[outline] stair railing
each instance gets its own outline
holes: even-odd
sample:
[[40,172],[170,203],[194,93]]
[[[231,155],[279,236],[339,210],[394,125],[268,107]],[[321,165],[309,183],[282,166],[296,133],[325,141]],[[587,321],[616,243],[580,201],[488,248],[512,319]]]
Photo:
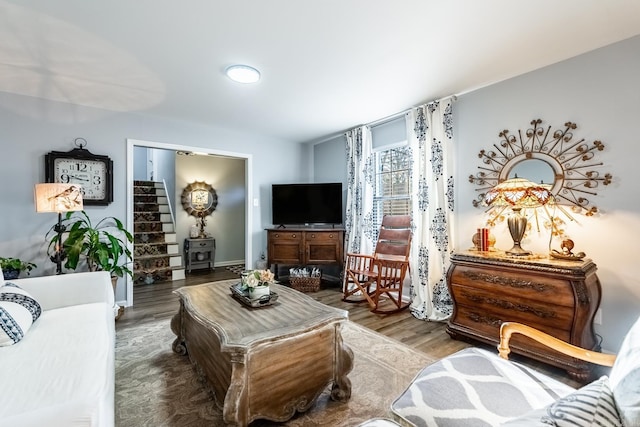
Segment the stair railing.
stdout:
[[168,192],[166,183],[165,179],[162,179],[162,182],[165,193],[166,198],[167,196],[168,205],[170,213],[172,223],[175,230],[176,224],[173,209],[170,197]]

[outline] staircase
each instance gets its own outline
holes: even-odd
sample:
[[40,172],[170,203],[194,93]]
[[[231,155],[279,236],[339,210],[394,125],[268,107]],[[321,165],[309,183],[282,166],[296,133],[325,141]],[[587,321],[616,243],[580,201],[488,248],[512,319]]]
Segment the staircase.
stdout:
[[173,219],[163,183],[148,181],[134,181],[134,230],[133,279],[134,285],[149,285],[154,283],[185,279],[185,274],[182,259],[177,241]]

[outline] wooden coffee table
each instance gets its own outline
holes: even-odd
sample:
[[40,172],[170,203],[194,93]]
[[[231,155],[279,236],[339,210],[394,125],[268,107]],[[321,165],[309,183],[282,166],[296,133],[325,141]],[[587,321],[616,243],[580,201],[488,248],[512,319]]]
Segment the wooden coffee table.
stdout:
[[232,297],[228,284],[209,283],[204,285],[184,287],[174,291],[180,298],[180,309],[171,322],[171,329],[177,336],[172,349],[182,355],[188,354],[198,373],[202,375],[214,393],[216,402],[223,410],[224,420],[226,424],[245,426],[256,419],[262,418],[277,421],[287,421],[298,411],[302,412],[310,408],[316,398],[332,383],[332,400],[347,401],[351,393],[351,383],[346,375],[352,370],[353,352],[342,342],[341,325],[349,319],[346,311],[324,305],[302,293],[282,285],[273,285],[272,290],[280,296],[273,305],[257,308],[247,307]]

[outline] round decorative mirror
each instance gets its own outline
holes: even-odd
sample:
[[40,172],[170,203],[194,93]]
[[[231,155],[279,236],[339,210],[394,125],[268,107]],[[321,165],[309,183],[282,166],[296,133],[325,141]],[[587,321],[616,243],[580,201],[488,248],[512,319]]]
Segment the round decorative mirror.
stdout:
[[547,184],[562,212],[569,215],[561,206],[568,206],[573,213],[583,213],[588,216],[594,215],[599,209],[589,201],[589,196],[595,196],[600,185],[609,185],[613,179],[610,173],[601,173],[596,169],[603,164],[595,161],[596,153],[604,149],[604,144],[598,140],[588,143],[584,139],[574,140],[573,132],[577,127],[576,123],[566,122],[564,127],[553,131],[551,126],[543,127],[541,118],[530,122],[532,127],[525,130],[518,130],[517,135],[511,134],[507,129],[500,132],[501,141],[489,150],[481,150],[478,156],[482,162],[477,173],[469,176],[469,182],[479,185],[477,198],[473,202],[473,206],[480,207],[487,191],[503,181],[517,176],[538,183]]
[[212,186],[202,181],[196,181],[188,185],[184,189],[181,196],[181,202],[185,211],[190,215],[201,218],[210,214],[216,209],[218,202],[218,198],[216,192],[212,187]]
[[531,158],[520,161],[508,170],[506,174],[506,179],[509,179],[517,177],[526,177],[528,180],[536,183],[548,185],[552,187],[556,182],[556,173],[550,163],[546,160]]

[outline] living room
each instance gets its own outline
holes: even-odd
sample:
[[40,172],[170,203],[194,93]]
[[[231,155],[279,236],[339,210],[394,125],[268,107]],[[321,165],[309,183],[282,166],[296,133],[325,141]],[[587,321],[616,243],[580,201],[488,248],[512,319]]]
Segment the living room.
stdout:
[[[581,52],[572,52],[560,60],[531,67],[525,65],[518,75],[495,75],[494,80],[461,93],[444,87],[425,102],[452,95],[458,97],[453,106],[453,125],[456,148],[455,249],[464,250],[472,246],[471,237],[484,222],[483,209],[471,205],[478,195],[477,186],[467,178],[476,173],[481,163],[478,153],[500,143],[499,133],[505,129],[515,132],[528,129],[532,120],[541,118],[543,126],[561,127],[568,121],[576,123],[575,138],[588,141],[601,140],[605,149],[597,152],[595,162],[601,162],[600,170],[614,176],[610,185],[598,187],[588,198],[599,210],[594,216],[574,215],[575,221],[567,220],[566,233],[598,268],[598,276],[602,285],[601,320],[595,327],[605,351],[614,352],[619,348],[625,333],[640,313],[640,280],[635,272],[633,243],[640,225],[640,202],[632,190],[640,178],[636,163],[640,153],[633,127],[639,112],[640,38],[636,32]],[[346,163],[342,133],[361,124],[383,119],[383,114],[364,122],[354,121],[312,140],[293,140],[271,134],[245,130],[241,123],[260,113],[252,110],[229,127],[219,123],[206,124],[144,114],[145,106],[166,95],[145,74],[140,77],[148,79],[147,91],[120,93],[108,98],[108,90],[94,93],[95,98],[82,100],[83,85],[79,84],[67,99],[76,99],[77,103],[35,97],[38,91],[20,93],[8,83],[1,88],[3,152],[8,160],[0,171],[4,200],[4,220],[0,232],[0,254],[33,261],[39,267],[30,274],[35,277],[55,274],[55,265],[47,259],[45,234],[56,220],[54,214],[37,214],[33,201],[33,185],[44,181],[44,155],[53,150],[66,151],[72,149],[75,137],[87,138],[89,151],[110,156],[114,163],[114,201],[106,207],[86,207],[89,215],[127,217],[127,189],[130,184],[128,139],[251,156],[251,182],[247,195],[250,225],[246,232],[248,244],[247,263],[253,265],[267,245],[264,228],[272,226],[269,202],[271,184],[285,182],[346,182]],[[527,238],[523,245],[537,253],[548,253],[549,230],[543,228]],[[499,248],[506,249],[511,241],[506,225],[502,222],[492,229]],[[491,62],[505,64],[526,58],[527,43],[520,46],[521,57],[492,57]],[[126,303],[129,289],[121,281],[115,298],[121,303]],[[2,2],[7,15],[22,13],[15,2]],[[98,51],[102,44],[90,45],[92,39],[85,37],[85,52]],[[338,103],[344,88],[327,88]],[[111,106],[98,108],[100,95],[110,99]],[[54,92],[56,80],[40,82]],[[393,114],[416,105],[410,103],[398,107]],[[573,17],[567,16],[567,26],[574,26]],[[518,17],[524,23],[535,15]],[[258,206],[253,206],[253,199],[259,199]],[[55,17],[55,9],[47,12]]]

